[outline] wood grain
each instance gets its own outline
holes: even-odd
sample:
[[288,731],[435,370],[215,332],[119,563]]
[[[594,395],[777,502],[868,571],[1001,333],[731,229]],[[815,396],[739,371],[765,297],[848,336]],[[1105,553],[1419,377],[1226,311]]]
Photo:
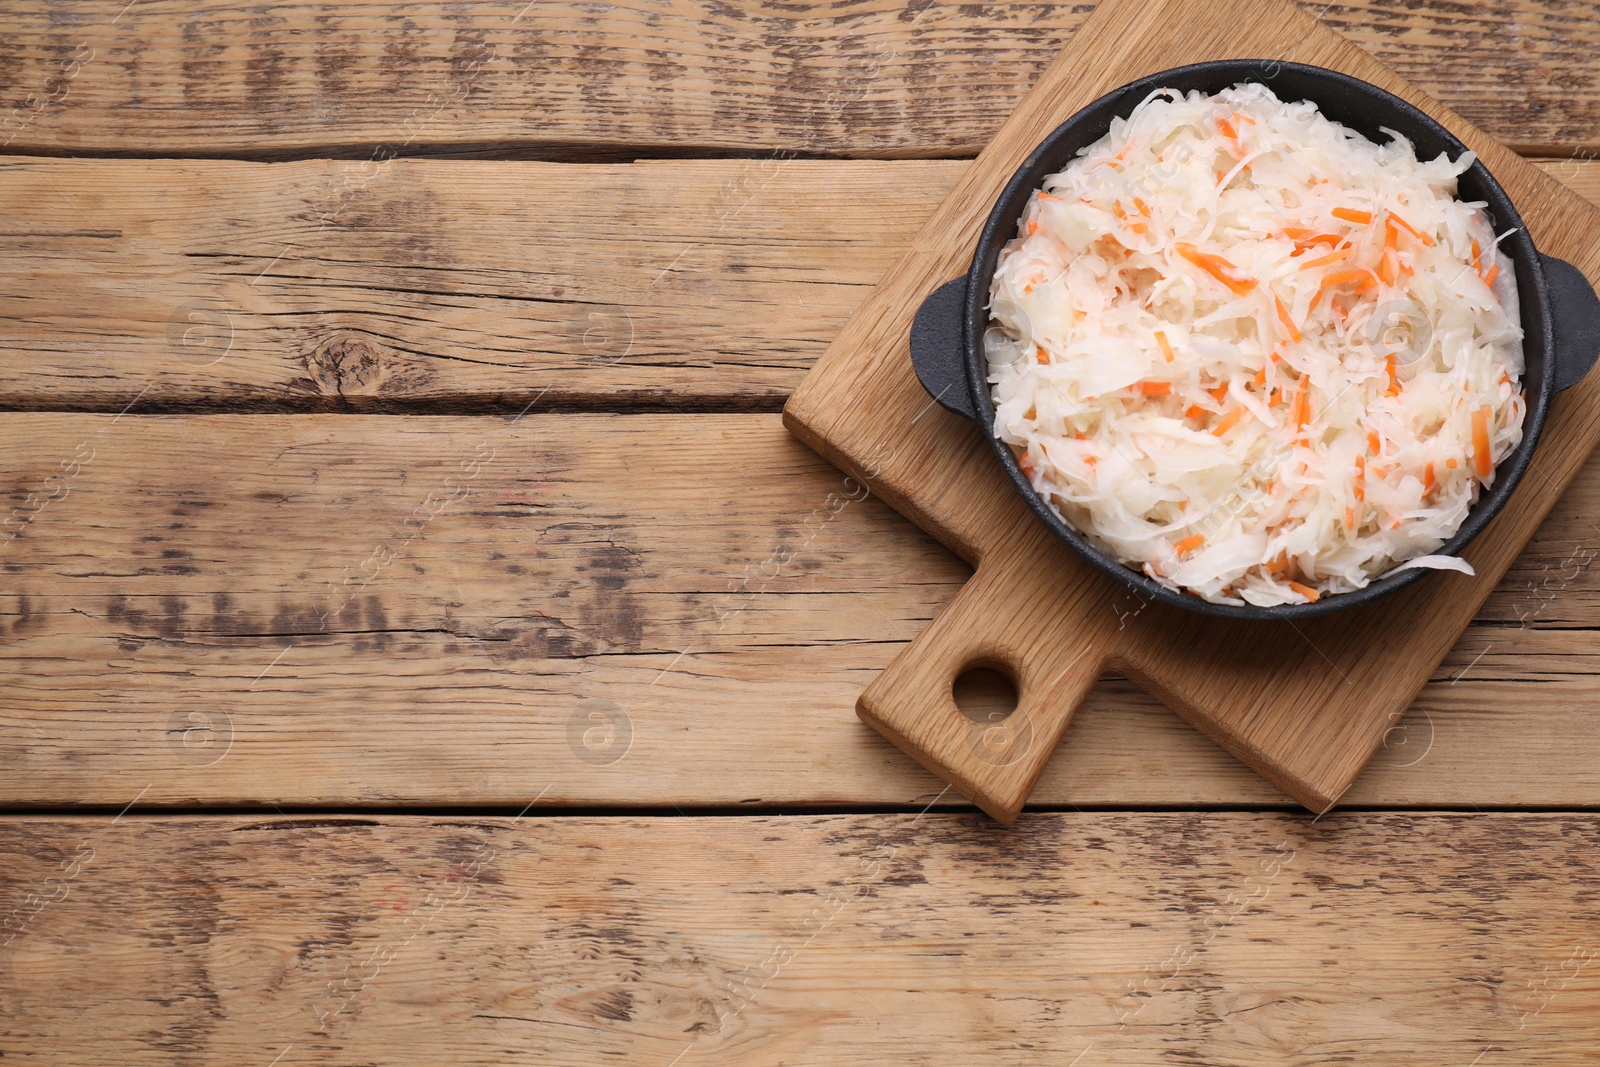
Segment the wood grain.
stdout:
[[15,206],[0,229],[0,405],[121,411],[137,398],[141,411],[222,407],[277,410],[519,411],[537,397],[545,409],[707,406],[774,409],[966,166],[950,162],[687,161],[605,166],[398,160],[373,170],[350,162],[251,163],[0,160],[0,202]]
[[[0,819],[0,1055],[9,1063],[888,1063],[1311,1063],[1570,1064],[1597,1043],[1593,815],[1029,814],[1007,832],[972,814],[680,817],[691,806],[958,805],[955,795],[853,718],[854,696],[963,584],[967,567],[792,439],[772,415],[704,415],[703,410],[772,410],[968,167],[958,162],[802,163],[789,155],[970,156],[1089,10],[1065,4],[703,4],[696,0],[429,6],[0,3],[0,152],[346,156],[346,164],[0,159],[0,407],[98,410],[108,414],[0,414],[0,805],[103,805],[103,816]],[[1600,790],[1593,628],[1600,625],[1600,464],[1589,464],[1346,800],[1377,805],[1594,807]],[[1600,142],[1592,18],[1557,1],[1469,6],[1395,1],[1321,9],[1491,131],[1569,152]],[[1054,805],[1280,804],[1284,798],[1125,680],[1097,684],[1035,795]],[[127,804],[540,805],[524,818],[116,816]],[[771,158],[574,167],[388,160],[394,152],[593,160],[725,150]],[[560,805],[656,807],[663,817],[546,817]],[[1563,160],[1560,176],[1600,191],[1600,170]],[[155,417],[140,412],[214,409],[262,415]],[[525,419],[421,417],[525,409]],[[672,415],[571,415],[647,408]]]
[[[11,414],[0,417],[6,584],[0,617],[0,804],[290,804],[454,804],[707,805],[928,804],[941,785],[853,717],[855,698],[966,581],[968,568],[785,432],[776,416],[528,416],[524,419],[315,416],[123,416]],[[1599,460],[1590,463],[1532,544],[1348,799],[1361,804],[1593,806],[1600,795],[1600,726],[1591,712],[1600,610]],[[1045,804],[1284,803],[1284,798],[1128,682],[1109,678],[1096,688],[1035,794]]]
[[[601,166],[396,160],[374,173],[352,163],[259,164],[211,161],[0,160],[0,201],[16,206],[0,235],[0,407],[112,411],[198,410],[516,412],[538,397],[540,410],[729,408],[775,410],[971,164],[954,161],[660,161]],[[1581,194],[1600,202],[1600,162],[1549,159],[1540,165]]]
[[1028,816],[1010,833],[971,815],[604,819],[324,818],[9,819],[1,827],[0,900],[11,917],[0,975],[0,1047],[15,1064],[213,1062],[304,1064],[677,1063],[692,1064],[896,1063],[1121,1064],[1318,1064],[1366,1061],[1377,1048],[1390,1063],[1565,1065],[1581,1062],[1600,1037],[1600,917],[1593,891],[1600,831],[1590,815],[1336,814],[1317,823],[1281,814],[1105,813]]
[[[7,33],[0,64],[0,142],[20,152],[269,156],[339,152],[357,158],[439,151],[614,159],[679,151],[795,152],[885,157],[974,156],[1083,21],[1089,4],[1015,1],[977,5],[934,0],[876,0],[855,4],[623,0],[600,9],[574,2],[436,4],[301,0],[258,10],[216,3],[48,4],[10,0],[0,11]],[[1465,5],[1445,1],[1355,0],[1304,7],[1491,133],[1517,145],[1600,146],[1600,84],[1591,60],[1600,40],[1592,5],[1548,0],[1499,0]]]
[[[1514,498],[1463,555],[1477,570],[1471,579],[1419,582],[1369,607],[1284,625],[1212,619],[1151,602],[1123,611],[1127,590],[1092,567],[1033,518],[1021,496],[1000,475],[977,426],[931,404],[911,368],[907,342],[913,314],[928,293],[967,270],[977,235],[1003,185],[1061,119],[1117,86],[1173,65],[1239,57],[1273,57],[1337,69],[1387,89],[1432,115],[1477,153],[1516,203],[1540,251],[1563,258],[1600,283],[1600,211],[1289,4],[1266,0],[1228,2],[1104,0],[840,334],[784,408],[787,426],[978,567],[974,579],[860,697],[861,717],[1000,821],[1014,819],[1096,676],[1118,668],[1303,805],[1323,812],[1349,789],[1600,438],[1600,376],[1591,376],[1556,399],[1537,452]],[[950,695],[953,679],[973,666],[1000,667],[1018,684],[1018,710],[999,725],[965,716]]]

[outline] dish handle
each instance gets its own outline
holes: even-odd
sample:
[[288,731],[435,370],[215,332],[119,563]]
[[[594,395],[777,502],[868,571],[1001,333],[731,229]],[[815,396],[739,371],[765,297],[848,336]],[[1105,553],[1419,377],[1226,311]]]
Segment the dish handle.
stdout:
[[1600,356],[1600,298],[1585,276],[1576,266],[1562,259],[1538,253],[1549,293],[1554,329],[1553,349],[1555,357],[1554,387],[1556,391],[1565,390],[1583,380]]
[[[1073,715],[1110,662],[1103,583],[1090,581],[1038,596],[1038,571],[999,560],[981,566],[956,596],[862,693],[856,706],[859,717],[1002,824],[1012,824],[1059,743]],[[1008,676],[1018,696],[1015,710],[981,721],[968,716],[956,703],[953,685],[964,672],[987,667]]]
[[964,276],[943,284],[925,299],[918,309],[912,325],[910,344],[911,357],[916,375],[927,392],[943,407],[970,420],[976,420],[967,378],[963,315],[968,281]]

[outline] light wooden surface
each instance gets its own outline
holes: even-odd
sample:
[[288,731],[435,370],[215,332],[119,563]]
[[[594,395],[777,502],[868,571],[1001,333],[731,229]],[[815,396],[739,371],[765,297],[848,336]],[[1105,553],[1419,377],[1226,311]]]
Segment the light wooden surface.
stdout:
[[24,854],[0,871],[5,896],[50,898],[15,920],[0,981],[0,1050],[14,1063],[121,1064],[138,1062],[448,1064],[1066,1064],[1312,1064],[1343,1063],[1574,1065],[1600,1041],[1600,918],[1592,890],[1600,839],[1593,818],[1569,815],[1334,814],[1315,824],[1297,816],[1243,813],[1027,815],[1011,833],[976,815],[683,818],[283,818],[275,816],[100,820],[10,819],[4,831]]
[[[1422,94],[1303,12],[1279,1],[1105,0],[1015,111],[785,405],[786,425],[978,567],[972,582],[861,696],[861,718],[1001,822],[1016,817],[1095,678],[1118,668],[1314,813],[1326,810],[1351,786],[1600,438],[1600,377],[1593,377],[1557,398],[1527,476],[1512,501],[1463,554],[1478,572],[1471,578],[1433,576],[1366,608],[1284,625],[1215,620],[1143,600],[1090,566],[1031,516],[1020,494],[1001,476],[977,425],[933,405],[909,365],[908,340],[916,307],[941,284],[966,272],[979,233],[999,192],[1051,129],[1096,98],[1162,68],[1219,59],[1261,57],[1334,68],[1387,89],[1431,114],[1477,153],[1513,199],[1540,251],[1569,261],[1600,283],[1600,210]],[[999,724],[963,712],[951,694],[954,679],[974,666],[1001,669],[1017,686],[1016,712]]]
[[537,395],[544,410],[657,408],[679,403],[774,410],[968,164],[963,162],[671,161],[605,166],[397,159],[371,172],[360,162],[66,161],[0,158],[0,200],[30,206],[0,232],[0,404],[119,411],[140,396],[140,411],[205,408],[285,410],[518,411]]
[[[535,154],[587,161],[689,151],[772,151],[884,157],[973,156],[1088,15],[1091,4],[1013,0],[975,5],[939,0],[872,0],[841,7],[816,0],[779,4],[747,0],[624,0],[598,8],[560,2],[435,4],[297,0],[262,9],[162,0],[67,5],[8,0],[0,14],[8,35],[0,98],[25,110],[0,136],[14,150],[73,155],[106,150],[144,155],[340,154],[363,160],[380,153]],[[1552,0],[1509,0],[1465,5],[1441,0],[1352,0],[1303,6],[1496,136],[1522,146],[1600,146],[1600,86],[1592,60],[1600,33],[1589,6]]]
[[[89,803],[118,809],[143,790],[142,802],[251,804],[527,803],[647,805],[927,803],[942,786],[853,718],[855,697],[959,589],[969,569],[786,433],[775,415],[505,417],[10,415],[1,448],[12,508],[44,490],[0,554],[10,580],[1,604],[0,805]],[[1591,710],[1600,604],[1599,460],[1592,460],[1357,787],[1351,803],[1591,806],[1600,794],[1600,731]],[[1038,788],[1048,804],[1282,803],[1286,800],[1126,681],[1099,685]],[[48,481],[62,456],[88,457],[71,481]],[[460,464],[485,456],[470,478]]]
[[[1097,683],[1033,795],[1053,810],[1001,831],[853,716],[856,695],[967,581],[966,565],[788,435],[776,410],[1091,8],[879,0],[845,6],[633,0],[617,4],[208,5],[0,3],[0,522],[0,684],[0,1056],[15,1063],[794,1063],[1309,1064],[1359,1060],[1457,1067],[1581,1062],[1596,1045],[1592,872],[1600,778],[1596,716],[1600,461],[1587,464],[1344,801],[1413,810],[1289,814],[1287,798],[1123,678]],[[1593,199],[1600,191],[1594,4],[1427,2],[1308,6],[1490,133],[1552,157],[1545,168]],[[1297,850],[1259,903],[1232,917],[1280,846]]]

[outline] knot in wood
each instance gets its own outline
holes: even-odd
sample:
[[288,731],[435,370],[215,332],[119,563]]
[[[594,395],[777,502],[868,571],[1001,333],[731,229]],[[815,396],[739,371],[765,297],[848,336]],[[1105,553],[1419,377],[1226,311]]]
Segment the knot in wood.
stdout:
[[384,347],[359,336],[340,333],[322,342],[306,359],[311,379],[323,394],[336,396],[365,395],[376,392],[385,374],[385,365],[393,356]]

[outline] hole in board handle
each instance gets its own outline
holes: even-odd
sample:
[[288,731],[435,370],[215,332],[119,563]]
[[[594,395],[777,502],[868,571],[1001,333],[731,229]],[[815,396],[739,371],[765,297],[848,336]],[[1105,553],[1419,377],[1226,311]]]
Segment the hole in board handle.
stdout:
[[951,693],[957,707],[972,724],[967,741],[972,757],[997,768],[1016,764],[1031,752],[1035,738],[1033,722],[1029,716],[1015,714],[1019,700],[1017,687],[1009,675],[1010,668],[992,663],[971,666],[953,681]]
[[957,706],[966,717],[974,722],[985,724],[1002,722],[1016,710],[1018,699],[1017,687],[1008,676],[999,670],[985,665],[966,670],[955,679],[952,685],[952,696]]

